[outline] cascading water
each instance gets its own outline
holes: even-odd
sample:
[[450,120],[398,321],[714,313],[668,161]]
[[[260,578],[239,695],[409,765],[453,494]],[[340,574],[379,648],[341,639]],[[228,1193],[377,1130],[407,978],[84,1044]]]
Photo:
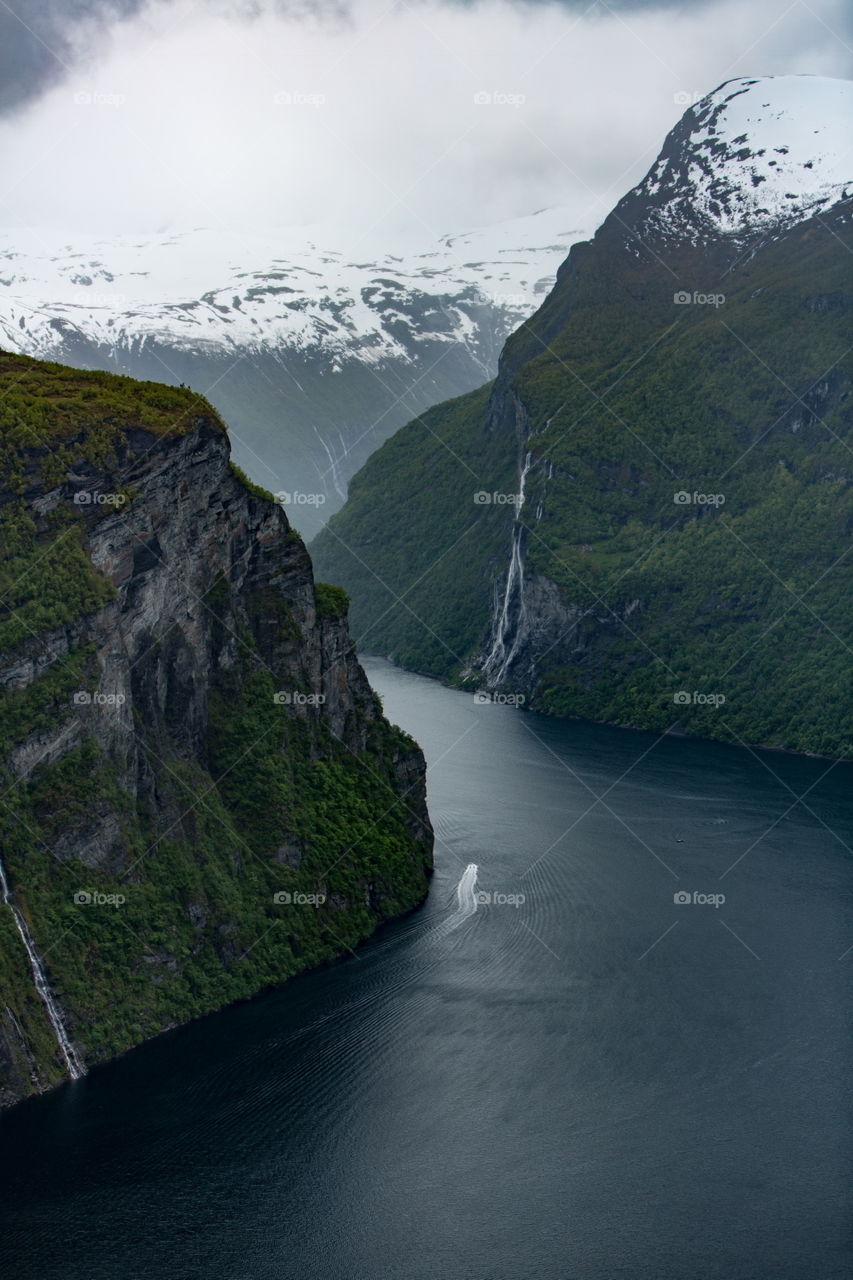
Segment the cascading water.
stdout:
[[525,499],[525,486],[531,463],[531,453],[525,455],[520,474],[519,487],[515,502],[515,521],[513,529],[511,554],[502,603],[498,614],[497,608],[491,649],[483,665],[482,670],[488,685],[495,687],[500,685],[518,650],[520,642],[525,630],[526,610],[524,595],[524,572],[522,538],[525,531],[520,519]]
[[2,860],[0,858],[0,890],[3,902],[11,911],[28,957],[32,969],[34,984],[45,1006],[58,1045],[65,1061],[69,1076],[74,1080],[85,1074],[85,1068],[81,1062],[67,1034],[59,1007],[48,984],[44,970],[27,923],[22,914],[11,900],[11,893]]
[[342,448],[341,459],[336,458],[332,449],[315,425],[314,430],[329,460],[329,466],[319,478],[322,484],[327,476],[331,477],[332,484],[338,495],[345,500],[347,495],[346,484],[342,479],[339,470],[339,461],[347,456],[348,450],[342,434],[339,432]]

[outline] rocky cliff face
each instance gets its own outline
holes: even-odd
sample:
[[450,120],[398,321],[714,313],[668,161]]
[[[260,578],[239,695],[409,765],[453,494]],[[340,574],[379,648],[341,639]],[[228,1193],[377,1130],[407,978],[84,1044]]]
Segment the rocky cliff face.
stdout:
[[[385,722],[348,639],[344,593],[314,584],[310,557],[279,506],[230,467],[228,437],[212,409],[180,392],[151,407],[149,390],[105,375],[84,375],[5,356],[0,377],[28,393],[3,421],[5,486],[0,497],[7,558],[0,623],[0,723],[3,733],[6,906],[0,906],[0,1104],[53,1085],[69,1071],[20,929],[28,931],[74,1053],[82,1064],[105,1058],[165,1028],[346,951],[386,919],[417,904],[424,897],[431,853],[422,756],[413,742]],[[80,407],[56,430],[54,418],[66,410],[72,393]],[[118,385],[126,402],[119,410],[109,399]]]

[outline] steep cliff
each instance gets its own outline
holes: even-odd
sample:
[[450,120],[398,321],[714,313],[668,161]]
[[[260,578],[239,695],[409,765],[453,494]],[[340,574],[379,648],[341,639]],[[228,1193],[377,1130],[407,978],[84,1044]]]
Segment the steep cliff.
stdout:
[[495,384],[433,410],[392,438],[353,479],[348,502],[311,547],[320,572],[351,591],[356,641],[410,666],[524,700],[528,707],[555,714],[833,755],[853,752],[849,657],[853,626],[850,558],[853,310],[853,224],[841,137],[849,135],[853,89],[847,82],[787,77],[725,84],[686,113],[644,181],[618,204],[590,242],[574,246],[542,308],[506,342]]
[[230,465],[228,434],[210,405],[185,391],[0,354],[0,713],[3,900],[0,920],[0,1106],[47,1087],[160,1031],[346,952],[385,920],[416,905],[425,896],[433,841],[425,805],[425,763],[415,743],[385,721],[348,640],[344,592],[314,583],[310,558],[279,507]]

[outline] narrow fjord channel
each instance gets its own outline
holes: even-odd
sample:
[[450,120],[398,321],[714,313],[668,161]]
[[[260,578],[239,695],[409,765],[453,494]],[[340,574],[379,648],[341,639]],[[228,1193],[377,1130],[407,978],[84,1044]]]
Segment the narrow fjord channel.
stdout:
[[473,698],[370,659],[365,665],[390,717],[418,738],[427,754],[437,868],[429,901],[349,959],[256,1000],[186,1026],[0,1117],[5,1186],[0,1196],[2,1273],[12,1280],[677,1280],[837,1280],[848,1273],[851,1080],[848,1051],[851,899],[849,766],[543,719]]

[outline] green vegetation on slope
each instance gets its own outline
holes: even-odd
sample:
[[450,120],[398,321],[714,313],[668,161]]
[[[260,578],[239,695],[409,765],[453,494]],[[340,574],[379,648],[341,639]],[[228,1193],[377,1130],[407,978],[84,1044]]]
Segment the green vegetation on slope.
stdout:
[[[374,723],[368,750],[354,755],[325,733],[320,740],[273,701],[273,679],[267,671],[245,671],[225,676],[211,694],[210,771],[177,756],[156,760],[161,808],[171,819],[138,811],[118,784],[114,765],[91,739],[4,797],[5,862],[63,1007],[72,1012],[75,1037],[91,1061],[114,1055],[159,1030],[200,1015],[350,950],[376,929],[378,904],[388,918],[419,903],[426,889],[423,861],[411,856],[412,836],[406,825],[407,805],[392,774],[396,750],[412,744],[389,726]],[[15,934],[4,947],[0,933],[0,970],[6,975],[5,997],[18,1012],[28,1040],[40,1047],[57,1080],[61,1075],[53,1043]],[[121,828],[121,855],[107,866],[89,866],[62,856],[63,845],[88,830],[97,835],[99,815],[115,815]]]
[[[392,655],[400,664],[441,676],[456,670],[480,637],[493,595],[484,570],[490,558],[498,565],[505,552],[507,505],[491,501],[493,494],[506,495],[515,491],[518,447],[512,436],[483,434],[480,426],[490,390],[489,386],[431,409],[385,443],[351,482],[348,503],[311,545],[317,572],[344,583],[351,595],[350,626],[358,648]],[[490,502],[476,501],[486,493]]]
[[[94,465],[101,465],[127,426],[136,426],[159,436],[184,434],[193,429],[200,415],[225,430],[224,424],[208,402],[189,389],[152,382],[140,382],[132,378],[96,370],[83,371],[0,351],[0,382],[3,392],[0,402],[0,440],[14,449],[52,445],[84,435],[82,455]],[[4,484],[15,473],[3,467]]]
[[316,582],[314,587],[315,593],[315,599],[318,616],[323,619],[338,619],[346,616],[349,606],[349,599],[345,590],[341,587],[328,583]]
[[[0,653],[5,671],[0,687],[0,820],[4,832],[2,856],[16,905],[26,919],[73,1037],[90,1063],[117,1054],[150,1035],[282,981],[305,968],[347,953],[387,918],[417,905],[425,896],[430,855],[416,744],[380,717],[377,700],[366,686],[355,697],[343,728],[314,703],[292,705],[276,696],[284,672],[299,686],[303,671],[345,646],[346,593],[338,586],[316,585],[317,630],[303,635],[288,590],[302,600],[311,570],[298,535],[281,535],[279,575],[252,590],[232,591],[224,575],[214,580],[198,613],[203,626],[189,639],[228,656],[201,663],[195,679],[205,681],[207,719],[196,739],[184,736],[180,713],[156,695],[175,674],[169,642],[186,620],[160,616],[161,630],[132,665],[132,724],[94,706],[77,709],[79,691],[97,688],[104,671],[103,633],[93,616],[118,593],[87,557],[86,529],[102,512],[69,501],[68,469],[94,469],[95,484],[121,473],[130,431],[141,426],[157,435],[220,422],[206,405],[182,391],[0,356],[0,443],[8,486],[0,491]],[[10,910],[0,908],[0,1106],[63,1079],[65,1069]],[[249,493],[246,518],[267,495],[237,474]],[[276,539],[265,538],[259,561],[275,553]],[[143,438],[134,459],[151,447]]]
[[0,510],[0,542],[6,554],[0,563],[0,653],[10,652],[39,634],[98,608],[115,594],[110,582],[94,569],[83,547],[81,526],[71,507],[52,513],[47,529],[39,532],[23,502],[15,502]]
[[[853,280],[849,225],[839,214],[824,224],[804,224],[742,263],[712,290],[707,282],[723,275],[718,262],[682,255],[675,284],[725,295],[722,305],[674,303],[672,274],[657,262],[621,255],[607,238],[581,250],[580,270],[557,286],[538,314],[510,340],[488,417],[475,395],[431,411],[439,423],[455,404],[459,409],[446,438],[448,462],[427,502],[420,504],[416,478],[434,454],[434,442],[413,422],[376,454],[353,481],[350,501],[315,544],[320,570],[349,589],[363,642],[416,668],[459,679],[488,638],[494,584],[501,591],[509,553],[512,513],[503,515],[501,559],[476,531],[449,573],[439,563],[417,588],[411,585],[461,529],[469,512],[464,479],[495,434],[503,434],[507,460],[516,458],[513,422],[520,406],[532,459],[523,514],[526,580],[557,584],[561,612],[536,618],[545,628],[522,655],[538,663],[532,684],[522,662],[506,675],[530,690],[534,707],[551,713],[666,730],[678,720],[689,733],[827,754],[850,754],[851,566],[851,367]],[[468,608],[475,624],[467,642],[450,645],[448,620]],[[421,544],[416,563],[409,564],[408,513],[413,502]],[[377,578],[417,605],[417,617],[380,593]],[[691,695],[688,706],[673,701],[680,691]]]

